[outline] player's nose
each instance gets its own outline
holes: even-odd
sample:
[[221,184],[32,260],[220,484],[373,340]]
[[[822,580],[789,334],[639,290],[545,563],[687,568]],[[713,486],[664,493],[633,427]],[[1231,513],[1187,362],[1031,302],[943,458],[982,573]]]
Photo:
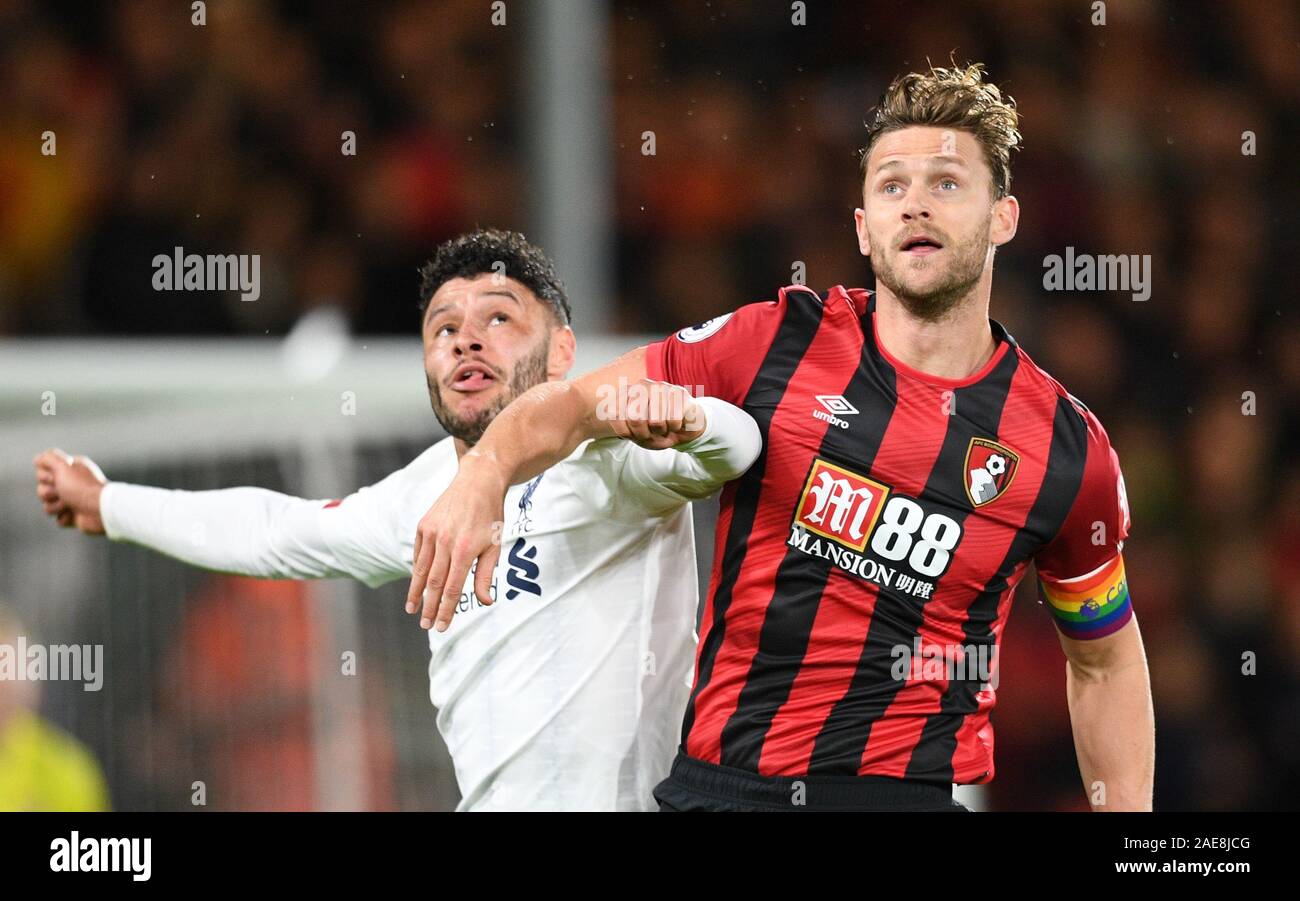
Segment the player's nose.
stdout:
[[458,356],[468,352],[481,352],[484,347],[484,335],[474,326],[466,324],[456,333],[454,349]]
[[931,215],[928,199],[923,187],[914,185],[909,190],[902,206],[902,216],[905,221],[913,221],[917,219],[928,220]]

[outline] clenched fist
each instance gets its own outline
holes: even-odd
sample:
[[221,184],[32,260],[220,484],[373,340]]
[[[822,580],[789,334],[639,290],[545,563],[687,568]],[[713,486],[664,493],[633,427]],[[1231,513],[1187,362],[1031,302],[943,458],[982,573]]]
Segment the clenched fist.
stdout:
[[596,418],[607,422],[616,435],[646,448],[658,450],[671,448],[699,437],[705,429],[706,419],[704,412],[684,387],[645,378],[629,384],[620,380],[619,386],[603,385],[597,392]]
[[100,497],[103,486],[107,481],[102,471],[92,460],[83,456],[74,457],[56,448],[44,450],[34,458],[37,482],[37,494],[46,513],[55,518],[60,527],[75,527],[84,533],[92,535],[105,534],[100,512]]

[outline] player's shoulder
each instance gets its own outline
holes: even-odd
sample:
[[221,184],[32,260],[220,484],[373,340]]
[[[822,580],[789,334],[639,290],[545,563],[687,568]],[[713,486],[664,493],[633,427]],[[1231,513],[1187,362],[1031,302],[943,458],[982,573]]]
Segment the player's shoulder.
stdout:
[[416,456],[406,468],[424,472],[457,467],[457,459],[453,437],[447,436],[429,447]]
[[1032,389],[1038,391],[1052,402],[1053,408],[1060,407],[1065,411],[1073,426],[1087,436],[1088,446],[1110,448],[1109,437],[1099,418],[1085,402],[1071,392],[1058,380],[1035,362],[1025,349],[1017,343],[1013,343],[1013,351],[1018,355]]
[[673,334],[671,339],[682,344],[692,345],[701,343],[727,329],[724,337],[729,337],[748,330],[769,320],[779,320],[784,311],[784,302],[779,300],[749,303],[712,317],[696,324],[679,330]]
[[827,309],[848,308],[859,317],[866,313],[871,303],[873,293],[865,289],[848,288],[838,283],[826,289],[818,290],[807,285],[795,283],[778,288],[777,300],[767,303],[766,308],[769,315],[787,316],[792,313],[809,312],[820,312]]
[[675,340],[688,344],[695,344],[706,340],[726,328],[732,334],[763,325],[780,321],[793,309],[798,310],[819,308],[827,302],[831,295],[831,291],[818,292],[806,286],[794,284],[778,288],[775,299],[746,303],[696,324],[679,330],[674,334]]
[[[438,491],[453,479],[458,465],[453,438],[448,436],[425,449],[407,464],[374,483],[358,489],[355,495],[368,494],[375,498],[392,496],[397,499],[411,498],[432,491]],[[341,502],[332,502],[330,506],[336,506]]]
[[721,313],[692,326],[680,329],[660,344],[697,345],[719,335],[719,341],[709,342],[709,346],[743,347],[751,351],[762,351],[774,337],[780,326],[792,317],[801,317],[812,327],[821,320],[823,309],[854,308],[860,317],[869,301],[870,291],[837,285],[820,291],[803,284],[790,284],[778,288],[774,299],[751,302]]

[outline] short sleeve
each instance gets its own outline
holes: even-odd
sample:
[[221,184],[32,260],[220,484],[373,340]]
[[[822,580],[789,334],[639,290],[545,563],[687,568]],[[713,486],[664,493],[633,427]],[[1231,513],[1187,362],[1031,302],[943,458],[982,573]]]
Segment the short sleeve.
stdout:
[[786,311],[785,290],[777,301],[750,304],[692,327],[682,329],[666,339],[647,345],[646,364],[649,378],[686,387],[696,396],[712,396],[741,407]]
[[1035,555],[1042,597],[1063,634],[1074,639],[1096,639],[1120,629],[1133,616],[1122,553],[1132,523],[1119,459],[1103,427],[1092,412],[1081,409],[1087,425],[1087,448],[1083,476],[1073,504],[1057,535]]

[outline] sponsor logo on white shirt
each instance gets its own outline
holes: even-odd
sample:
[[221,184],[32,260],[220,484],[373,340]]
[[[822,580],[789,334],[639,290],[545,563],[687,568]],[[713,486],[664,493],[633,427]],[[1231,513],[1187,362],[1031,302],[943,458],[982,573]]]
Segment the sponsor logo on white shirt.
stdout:
[[540,597],[542,588],[537,580],[540,574],[540,566],[535,562],[537,547],[520,536],[513,545],[507,555],[508,569],[506,575],[506,582],[509,587],[505,595],[508,600],[514,600],[522,592],[527,592]]

